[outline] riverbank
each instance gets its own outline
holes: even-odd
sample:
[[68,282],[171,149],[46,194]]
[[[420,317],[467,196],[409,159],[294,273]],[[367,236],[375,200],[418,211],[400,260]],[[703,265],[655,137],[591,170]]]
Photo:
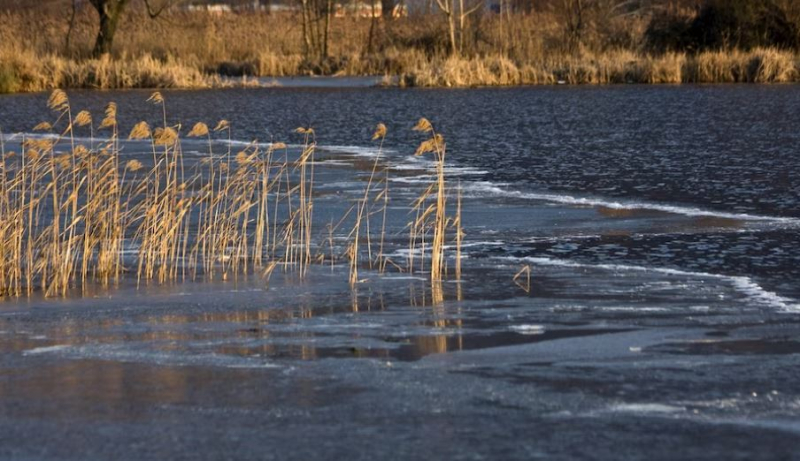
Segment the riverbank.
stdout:
[[0,12],[0,93],[48,91],[57,88],[121,89],[126,88],[213,88],[231,86],[272,84],[272,77],[311,76],[385,76],[383,84],[404,86],[445,87],[563,84],[775,83],[800,82],[800,57],[794,49],[769,44],[744,50],[655,52],[647,37],[652,15],[620,18],[600,17],[583,31],[578,45],[565,39],[565,18],[556,11],[541,11],[505,16],[490,14],[469,18],[459,39],[459,55],[453,56],[443,15],[428,13],[388,20],[346,16],[332,18],[325,36],[324,53],[309,47],[300,16],[291,12],[271,14],[248,13],[213,15],[200,12],[170,11],[154,20],[138,8],[127,9],[117,29],[110,57],[92,59],[92,49],[97,33],[97,18],[92,8],[82,6],[72,18],[53,10],[39,9]]
[[[523,63],[498,55],[471,58],[449,57],[428,59],[412,52],[399,53],[394,57],[395,69],[384,69],[381,84],[393,86],[451,87],[572,84],[669,84],[692,83],[787,83],[800,81],[800,58],[792,52],[774,49],[757,49],[752,51],[708,52],[698,54],[676,53],[655,56],[623,51],[597,55],[589,55]],[[148,55],[136,58],[71,59],[52,55],[38,56],[29,52],[0,52],[0,93],[45,91],[57,88],[121,89],[134,88],[185,88],[189,89],[273,85],[273,80],[253,77],[309,76],[298,67],[279,73],[259,73],[233,77],[217,73],[211,73],[176,59],[161,60]],[[355,66],[333,74],[340,77],[374,76],[378,70],[371,65]],[[290,57],[290,61],[301,61]]]

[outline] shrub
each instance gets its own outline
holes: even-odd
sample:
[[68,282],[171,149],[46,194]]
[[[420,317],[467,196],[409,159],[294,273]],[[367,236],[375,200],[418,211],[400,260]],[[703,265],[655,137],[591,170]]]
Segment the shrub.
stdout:
[[797,25],[788,20],[784,11],[771,0],[709,0],[693,18],[685,13],[663,13],[655,16],[651,21],[645,34],[646,43],[649,49],[656,52],[681,51],[699,52],[709,50],[732,49],[750,50],[761,47],[773,47],[785,49],[793,49],[798,47],[798,34]]
[[0,63],[0,93],[13,93],[19,90],[20,86],[19,78],[15,69],[13,66],[7,63]]

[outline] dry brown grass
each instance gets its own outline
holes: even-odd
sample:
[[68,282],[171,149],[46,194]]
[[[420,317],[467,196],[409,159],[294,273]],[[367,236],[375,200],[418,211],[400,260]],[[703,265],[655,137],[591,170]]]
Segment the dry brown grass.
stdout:
[[38,55],[30,51],[0,46],[0,61],[3,65],[0,71],[6,75],[4,84],[0,83],[0,92],[30,92],[51,90],[57,88],[81,88],[104,89],[133,88],[204,88],[223,85],[218,77],[203,74],[197,69],[171,60],[160,61],[146,55],[134,58],[114,59],[107,57],[100,59],[74,60],[54,55]]
[[428,62],[416,61],[411,69],[402,75],[399,84],[410,86],[434,86],[457,87],[510,85],[569,84],[617,84],[628,83],[651,84],[704,83],[783,83],[800,81],[800,57],[789,51],[773,49],[757,49],[752,51],[706,52],[695,55],[671,53],[660,56],[653,56],[624,51],[595,55],[587,54],[548,61],[533,62],[520,65],[502,56],[467,58],[452,57]]
[[744,82],[759,83],[782,83],[798,81],[800,74],[800,62],[796,56],[790,52],[773,49],[757,49],[750,52],[735,51],[731,52],[707,52],[688,59],[685,67],[686,77],[683,81],[701,83],[740,83]]

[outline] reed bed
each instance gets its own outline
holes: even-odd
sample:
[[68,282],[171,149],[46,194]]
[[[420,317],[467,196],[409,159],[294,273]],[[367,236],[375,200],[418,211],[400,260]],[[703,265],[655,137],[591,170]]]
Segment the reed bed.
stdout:
[[[568,84],[574,85],[715,83],[788,83],[800,81],[800,58],[790,51],[771,49],[757,49],[752,51],[706,52],[695,55],[676,53],[654,56],[624,51],[540,61],[515,61],[501,55],[466,57],[421,57],[415,52],[399,52],[382,67],[352,59],[339,75],[371,75],[384,72],[386,85],[433,87],[459,87]],[[26,51],[16,53],[0,49],[0,93],[45,91],[57,88],[119,89],[126,88],[214,88],[234,86],[261,86],[255,79],[227,79],[215,73],[208,73],[176,59],[159,60],[149,56],[74,60],[53,55],[38,56]],[[299,75],[309,73],[302,68],[302,59],[298,56],[283,57],[270,54],[267,61],[258,61],[253,68],[256,75],[267,76]]]
[[415,60],[412,66],[400,75],[399,82],[400,86],[453,87],[559,84],[669,84],[692,83],[787,83],[800,81],[800,58],[791,51],[761,48],[750,51],[705,52],[694,55],[686,53],[669,53],[657,56],[626,51],[609,52],[596,55],[589,54],[540,61],[520,62],[511,60],[501,55],[492,55],[472,58],[452,57],[429,61]]
[[224,86],[225,82],[217,76],[205,74],[198,69],[173,59],[159,60],[147,55],[114,59],[107,56],[100,59],[75,60],[52,54],[39,54],[27,49],[0,45],[0,93],[27,92],[45,91],[60,88],[114,89],[135,88],[206,88]]
[[[425,266],[403,268],[386,255],[387,215],[390,203],[389,170],[379,168],[381,155],[377,155],[362,197],[358,198],[338,223],[318,232],[314,223],[316,138],[313,128],[301,127],[295,131],[302,141],[299,152],[280,142],[265,145],[254,142],[234,151],[230,123],[221,119],[213,128],[200,121],[181,137],[181,127],[169,124],[167,102],[159,91],[147,99],[161,115],[159,124],[138,123],[124,135],[117,123],[117,106],[111,102],[98,120],[86,111],[73,109],[65,92],[56,89],[47,101],[55,120],[34,127],[42,136],[29,136],[14,142],[15,150],[0,139],[0,296],[27,296],[40,291],[46,296],[63,296],[98,285],[111,286],[128,279],[140,284],[219,278],[228,281],[254,273],[268,280],[277,268],[304,278],[314,264],[335,266],[341,258],[332,240],[351,225],[344,254],[349,258],[350,284],[360,284],[359,268],[375,275],[388,271],[423,270]],[[446,183],[444,173],[445,143],[425,118],[415,128],[431,136],[418,148],[417,155],[434,154],[436,163],[436,178],[411,208],[418,216],[411,228],[413,243],[432,241],[432,245],[418,256],[418,261],[430,259],[431,281],[440,282],[446,275],[444,251],[447,237],[453,231],[459,260],[461,240],[460,195],[454,216],[448,216]],[[188,137],[208,146],[208,155],[187,165],[182,148]],[[124,161],[120,156],[122,142],[138,143],[137,157]],[[388,129],[379,123],[373,138],[381,148]],[[456,276],[461,277],[460,262],[456,262]]]

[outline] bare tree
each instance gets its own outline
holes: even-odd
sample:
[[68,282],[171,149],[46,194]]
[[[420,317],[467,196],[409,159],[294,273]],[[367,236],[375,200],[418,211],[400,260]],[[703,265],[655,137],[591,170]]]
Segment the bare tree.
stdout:
[[563,25],[566,36],[567,47],[570,51],[574,51],[579,47],[583,40],[583,35],[586,25],[586,16],[590,4],[590,0],[561,0],[561,5],[563,17]]
[[72,32],[73,32],[75,24],[77,8],[76,0],[71,0],[71,12],[68,30],[65,40],[65,48],[64,46],[65,53],[69,53]]
[[[93,56],[98,57],[110,53],[117,27],[125,9],[131,0],[90,0],[90,4],[94,7],[99,16],[99,28],[95,43],[93,50]],[[147,12],[150,18],[156,18],[167,9],[185,0],[144,0]]]
[[439,8],[445,16],[448,24],[449,38],[452,55],[459,55],[463,47],[463,38],[468,16],[479,10],[483,5],[483,0],[436,0]]
[[304,52],[305,58],[308,60],[316,59],[321,61],[328,57],[329,53],[329,40],[331,20],[334,9],[334,4],[333,0],[300,0],[302,24]]

